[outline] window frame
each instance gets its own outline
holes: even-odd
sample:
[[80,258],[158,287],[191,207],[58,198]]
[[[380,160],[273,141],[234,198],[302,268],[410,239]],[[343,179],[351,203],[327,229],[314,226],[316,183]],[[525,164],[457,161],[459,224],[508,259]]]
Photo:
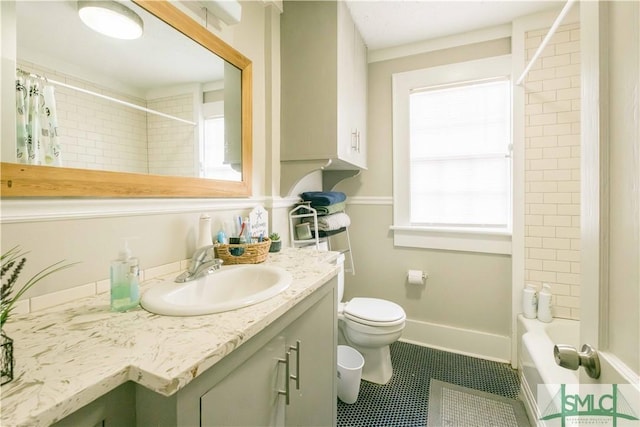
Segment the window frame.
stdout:
[[[486,228],[427,226],[418,226],[410,224],[410,196],[409,107],[409,96],[412,89],[494,78],[501,76],[511,77],[512,64],[510,55],[498,56],[392,74],[393,130],[393,224],[390,228],[393,232],[395,246],[505,254],[511,254],[511,238],[513,222],[511,208],[507,214],[509,219],[506,229]],[[513,162],[511,168],[511,198],[513,201]],[[513,143],[513,125],[511,131]]]

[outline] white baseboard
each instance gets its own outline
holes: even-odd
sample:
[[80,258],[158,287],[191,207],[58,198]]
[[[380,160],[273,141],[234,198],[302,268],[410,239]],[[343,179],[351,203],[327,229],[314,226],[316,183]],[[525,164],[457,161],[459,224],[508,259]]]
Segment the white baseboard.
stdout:
[[511,354],[510,337],[473,330],[460,328],[439,324],[407,319],[401,340],[419,345],[494,361],[509,363]]

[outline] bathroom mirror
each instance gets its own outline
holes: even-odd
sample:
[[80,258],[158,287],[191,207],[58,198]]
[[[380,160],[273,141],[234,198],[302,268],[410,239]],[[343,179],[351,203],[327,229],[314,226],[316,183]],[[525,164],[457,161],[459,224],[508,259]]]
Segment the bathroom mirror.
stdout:
[[[18,28],[17,77],[45,80],[55,86],[57,109],[67,122],[79,122],[78,128],[91,121],[87,115],[96,115],[106,122],[105,115],[121,116],[125,124],[109,135],[103,135],[99,125],[89,129],[61,129],[67,140],[79,139],[77,146],[62,146],[62,166],[3,162],[1,171],[2,197],[51,197],[70,196],[93,197],[238,197],[251,195],[252,128],[251,61],[168,2],[140,0],[125,5],[143,18],[146,44],[138,43],[138,51],[130,50],[137,40],[106,40],[121,51],[116,55],[106,48],[97,48],[70,31],[58,31],[67,38],[47,51],[52,60],[44,62],[45,55],[20,54],[20,41],[26,38]],[[59,29],[79,24],[76,1],[43,2],[35,8],[51,3],[66,10],[69,19],[78,20],[72,24],[52,20]],[[104,58],[105,62],[84,61],[100,68],[99,72],[88,73],[82,60],[56,55],[56,50],[78,53],[80,58],[95,54]],[[108,151],[92,140],[106,142],[110,151],[119,144],[123,152],[110,153],[102,159],[82,164],[80,160]],[[67,119],[68,110],[80,110],[86,115]],[[148,157],[124,157],[124,153],[141,152]],[[107,98],[113,98],[144,108],[132,108]],[[23,12],[16,11],[18,27]],[[135,147],[139,139],[145,141],[142,147]],[[95,37],[108,39],[96,33]],[[142,54],[152,51],[150,57]]]

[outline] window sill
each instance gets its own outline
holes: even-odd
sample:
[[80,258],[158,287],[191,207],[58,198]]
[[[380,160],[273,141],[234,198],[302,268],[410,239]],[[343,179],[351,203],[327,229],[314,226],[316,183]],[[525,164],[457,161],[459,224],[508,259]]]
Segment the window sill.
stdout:
[[401,226],[392,225],[390,229],[394,235],[394,246],[459,251],[501,254],[511,255],[511,231],[494,231],[483,229],[444,228],[436,227]]

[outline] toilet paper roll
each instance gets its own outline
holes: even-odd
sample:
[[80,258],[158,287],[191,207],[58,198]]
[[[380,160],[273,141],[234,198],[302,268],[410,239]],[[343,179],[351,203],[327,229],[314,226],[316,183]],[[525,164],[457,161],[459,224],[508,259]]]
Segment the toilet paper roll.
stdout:
[[407,279],[409,284],[413,284],[420,285],[424,284],[424,278],[425,276],[422,270],[409,270]]

